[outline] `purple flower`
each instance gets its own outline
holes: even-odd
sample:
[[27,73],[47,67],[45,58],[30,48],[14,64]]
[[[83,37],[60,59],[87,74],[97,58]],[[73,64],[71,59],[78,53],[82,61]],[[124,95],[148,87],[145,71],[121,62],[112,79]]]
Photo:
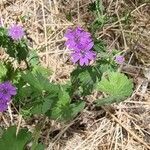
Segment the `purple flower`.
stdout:
[[8,101],[9,101],[12,95],[16,95],[16,88],[8,81],[1,83],[0,86],[0,99],[4,100],[5,102],[5,100]]
[[75,52],[71,54],[72,58],[72,62],[75,63],[77,63],[79,60],[79,64],[82,66],[85,65],[89,65],[90,61],[95,59],[96,55],[96,53],[94,51],[90,50],[85,50],[87,51],[81,50],[79,51],[75,51]]
[[11,97],[15,95],[16,95],[16,87],[15,87],[8,81],[1,83],[0,86],[0,112],[2,112],[6,110],[9,102],[11,101]]
[[8,30],[8,34],[12,39],[16,40],[20,40],[25,34],[23,29],[22,26],[14,24],[14,25],[11,26]]
[[90,61],[94,60],[96,56],[96,53],[95,52],[91,50],[94,44],[94,42],[92,40],[90,33],[85,31],[81,28],[79,27],[77,27],[73,29],[68,29],[65,34],[65,36],[67,39],[65,43],[66,46],[68,46],[68,48],[72,50],[71,57],[71,59],[73,63],[78,63],[78,61],[81,66],[85,65],[89,65]]
[[118,64],[122,64],[125,60],[124,56],[120,55],[119,55],[115,57],[115,62]]
[[7,103],[0,103],[0,112],[4,112],[6,109],[7,111],[8,105]]
[[90,33],[85,31],[81,28],[79,27],[74,28],[76,29],[68,29],[65,34],[64,36],[68,39],[67,40],[65,43],[66,47],[67,45],[69,49],[76,50],[90,50],[93,46],[94,44],[91,38],[91,37]]

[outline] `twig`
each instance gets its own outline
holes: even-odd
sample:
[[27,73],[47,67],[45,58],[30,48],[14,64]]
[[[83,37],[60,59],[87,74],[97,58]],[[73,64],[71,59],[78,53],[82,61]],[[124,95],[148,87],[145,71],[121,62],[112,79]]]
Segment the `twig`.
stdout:
[[106,107],[102,106],[102,107],[113,119],[127,131],[134,139],[138,141],[142,144],[148,149],[150,149],[150,146],[146,145],[148,144],[146,143],[133,132],[125,126],[122,122],[117,119],[118,118],[114,116]]
[[16,131],[16,136],[18,134],[20,127],[22,119],[22,115],[19,115],[19,121]]

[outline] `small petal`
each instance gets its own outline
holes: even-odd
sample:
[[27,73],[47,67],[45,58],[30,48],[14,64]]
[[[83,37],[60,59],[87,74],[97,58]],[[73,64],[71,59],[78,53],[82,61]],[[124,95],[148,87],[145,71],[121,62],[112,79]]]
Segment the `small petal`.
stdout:
[[80,54],[76,53],[75,53],[73,54],[72,55],[72,62],[75,63],[81,58]]
[[88,51],[85,53],[85,57],[89,59],[90,60],[96,59],[95,58],[96,54],[92,51]]
[[84,59],[82,57],[79,62],[79,63],[82,67],[84,64]]
[[84,57],[83,57],[81,58],[80,59],[79,65],[80,64],[82,67],[85,63],[87,66],[89,62],[87,61],[89,60]]
[[8,107],[7,103],[0,103],[0,112],[2,112],[6,111]]
[[89,64],[89,60],[87,58],[85,61],[85,65],[88,66]]
[[11,94],[13,96],[17,94],[16,89],[11,89],[13,90],[10,90],[9,94],[10,92],[10,96]]
[[11,99],[11,95],[9,94],[3,94],[3,97],[0,99],[6,102],[9,102]]
[[90,50],[94,45],[94,43],[95,42],[91,41],[87,44],[86,49],[86,50]]

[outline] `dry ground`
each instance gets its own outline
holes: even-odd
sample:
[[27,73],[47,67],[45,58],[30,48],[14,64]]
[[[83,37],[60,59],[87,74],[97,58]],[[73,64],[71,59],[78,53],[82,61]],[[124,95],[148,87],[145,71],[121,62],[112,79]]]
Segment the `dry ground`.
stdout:
[[[149,69],[150,63],[150,0],[103,0],[103,4],[105,8],[105,14],[109,17],[109,21],[105,24],[103,28],[98,30],[97,33],[98,38],[104,40],[107,45],[107,50],[109,51],[113,49],[123,50],[126,57],[126,62],[120,69],[127,74],[134,80],[135,88],[133,95],[128,99],[118,105],[113,105],[109,107],[96,108],[90,104],[94,100],[95,95],[89,97],[89,104],[81,114],[69,124],[61,124],[54,121],[47,120],[41,136],[41,141],[47,145],[47,150],[130,150],[146,150],[150,149],[150,88],[149,84],[150,78],[150,73]],[[3,22],[6,26],[17,21],[25,27],[28,41],[31,48],[37,49],[39,55],[41,59],[41,63],[46,67],[50,68],[53,72],[53,73],[49,80],[61,83],[65,83],[69,78],[69,73],[73,70],[74,66],[70,63],[68,55],[69,51],[64,46],[64,39],[63,34],[68,27],[78,25],[86,27],[90,24],[93,19],[93,14],[87,10],[90,0],[0,0],[0,14],[3,19]],[[34,119],[25,122],[20,116],[19,114],[6,113],[1,116],[1,120],[4,122],[3,126],[8,126],[11,124],[15,124],[28,127],[31,131],[34,126]],[[70,13],[72,14],[72,18],[69,22],[66,17]]]

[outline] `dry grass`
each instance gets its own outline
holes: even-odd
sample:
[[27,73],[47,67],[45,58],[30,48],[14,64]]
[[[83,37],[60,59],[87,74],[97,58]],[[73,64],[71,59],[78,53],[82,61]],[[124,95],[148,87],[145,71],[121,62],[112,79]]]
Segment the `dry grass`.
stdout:
[[[74,120],[69,124],[65,125],[57,123],[53,121],[47,120],[41,136],[41,141],[47,145],[47,150],[53,149],[56,150],[146,150],[150,149],[150,103],[149,70],[146,75],[143,71],[145,68],[149,68],[150,64],[149,58],[150,54],[150,3],[145,3],[144,0],[107,0],[103,2],[106,9],[106,14],[110,17],[110,21],[101,29],[97,32],[98,37],[102,39],[106,42],[108,51],[115,48],[124,51],[126,56],[126,63],[121,69],[132,77],[135,83],[135,90],[132,96],[124,102],[110,107],[94,108],[93,106],[89,106]],[[49,80],[61,83],[63,83],[69,78],[69,73],[73,70],[74,66],[70,63],[68,55],[69,51],[64,46],[64,40],[63,35],[65,30],[72,25],[80,25],[85,26],[91,22],[92,18],[92,14],[87,11],[87,6],[92,1],[88,0],[19,0],[0,0],[0,14],[5,25],[15,22],[23,24],[26,29],[27,37],[31,48],[37,49],[43,65],[53,70],[53,73]],[[12,124],[17,124],[19,129],[20,126],[27,126],[31,131],[35,123],[30,120],[25,122],[19,114],[12,114],[11,107],[7,113],[0,116],[2,126],[6,127]],[[66,18],[66,14],[70,12],[73,14],[73,18],[70,22]],[[130,11],[130,16],[126,21],[124,17]],[[96,97],[96,94],[90,97],[93,101]]]

